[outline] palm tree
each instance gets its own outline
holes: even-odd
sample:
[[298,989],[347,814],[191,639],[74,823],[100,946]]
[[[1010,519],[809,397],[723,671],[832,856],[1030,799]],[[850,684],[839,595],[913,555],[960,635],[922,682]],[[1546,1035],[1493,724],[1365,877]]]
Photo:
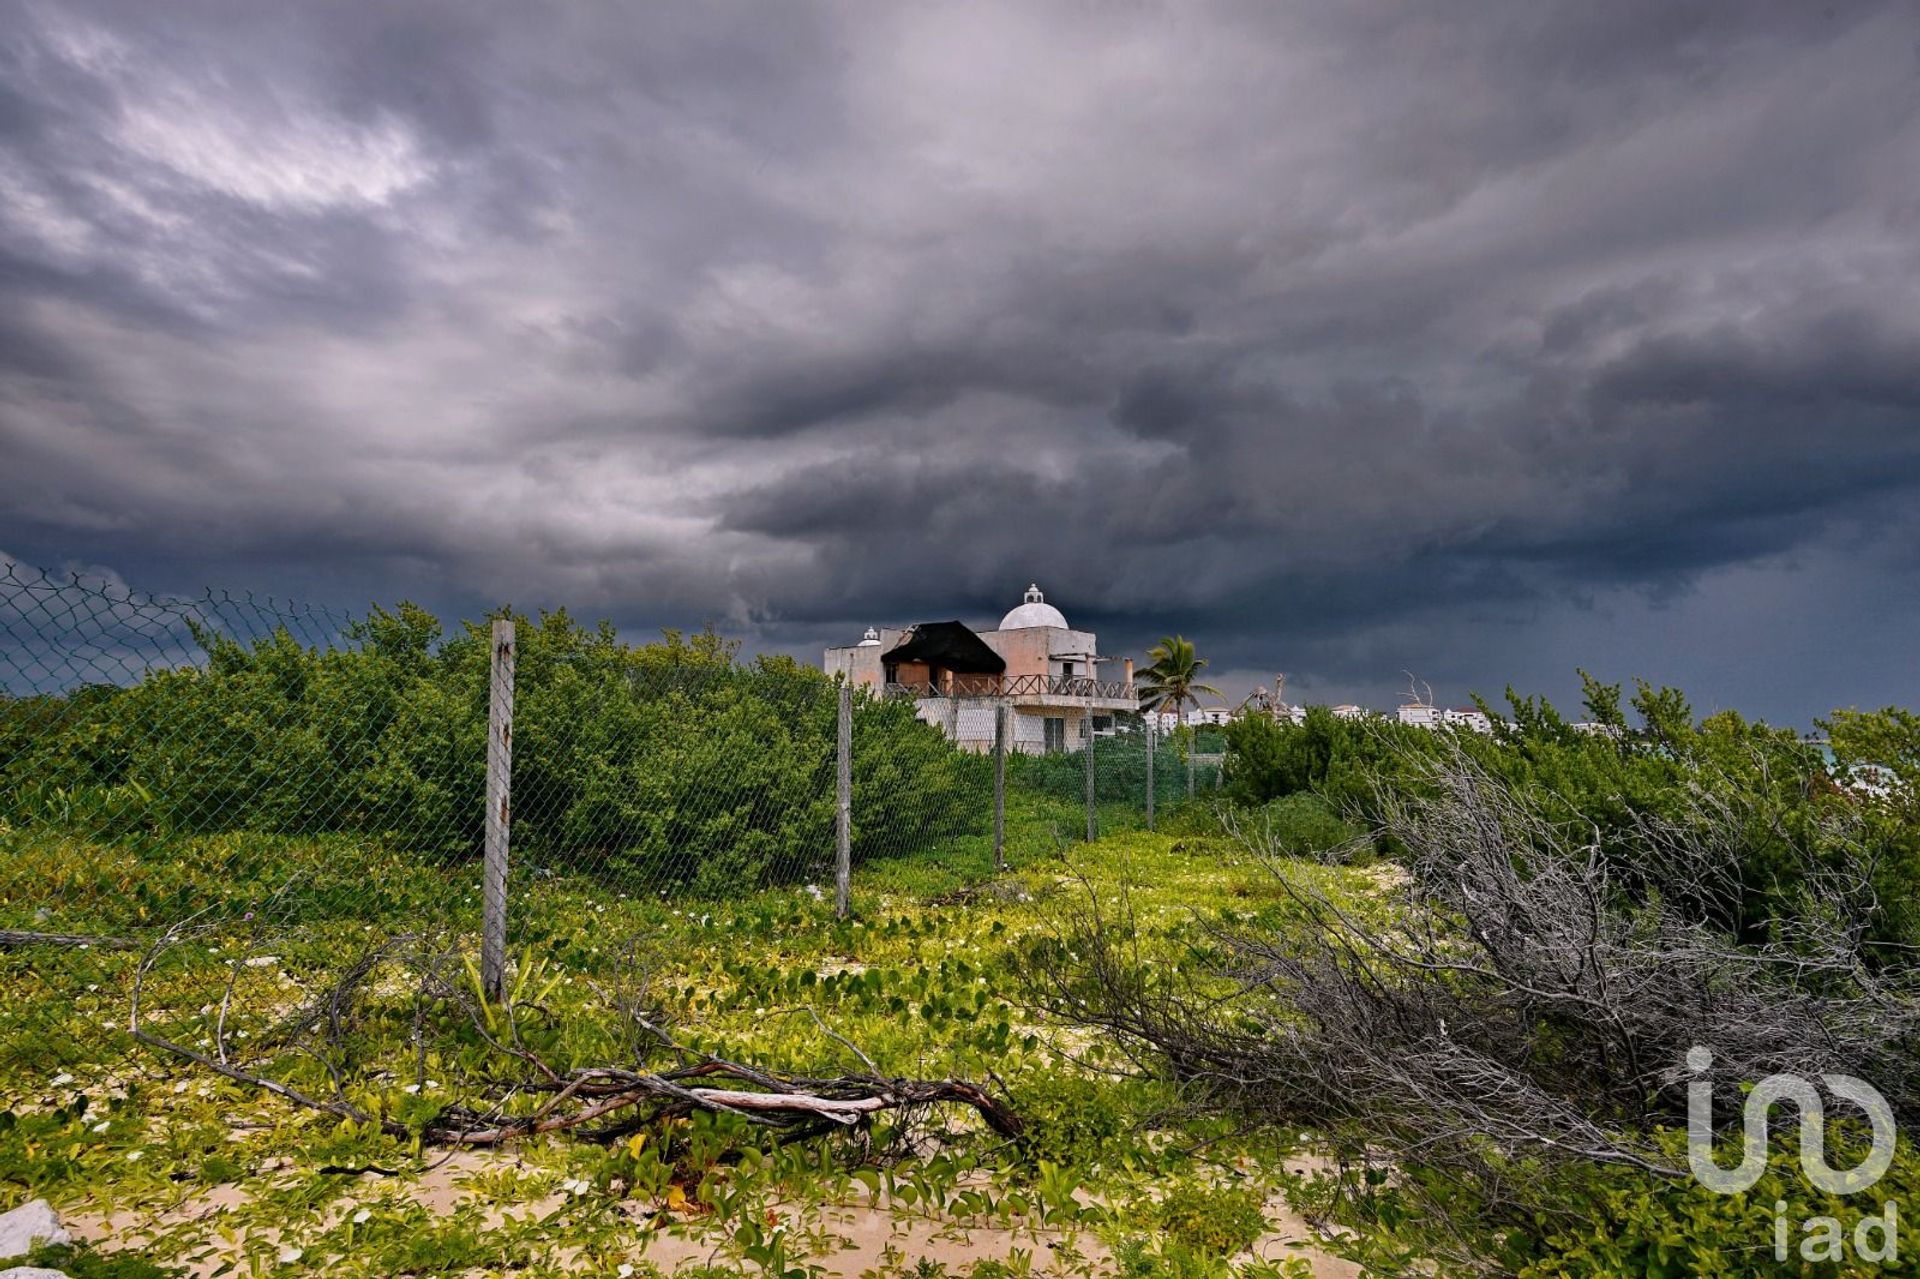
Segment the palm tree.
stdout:
[[1188,703],[1198,704],[1194,693],[1203,692],[1220,696],[1218,689],[1198,681],[1198,677],[1208,664],[1207,659],[1199,658],[1192,643],[1177,635],[1164,638],[1147,653],[1152,662],[1138,674],[1141,686],[1138,694],[1144,711],[1162,711],[1170,705],[1176,710],[1182,728],[1185,724],[1185,711]]

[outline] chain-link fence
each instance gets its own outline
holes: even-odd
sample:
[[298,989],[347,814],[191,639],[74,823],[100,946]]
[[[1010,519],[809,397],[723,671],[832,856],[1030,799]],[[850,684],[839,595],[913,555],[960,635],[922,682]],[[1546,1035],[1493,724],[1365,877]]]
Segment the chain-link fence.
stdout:
[[1192,732],[1157,738],[1137,716],[1117,715],[1110,731],[1068,754],[996,753],[991,740],[955,741],[952,724],[995,711],[845,688],[787,658],[745,659],[712,632],[636,645],[559,613],[450,627],[411,605],[355,617],[280,601],[214,592],[174,599],[0,562],[0,1070],[58,1061],[62,1038],[116,1033],[128,989],[157,937],[176,941],[197,922],[251,931],[255,950],[290,930],[438,931],[480,938],[488,978],[499,981],[504,954],[539,901],[717,897],[784,885],[832,901],[852,867],[884,865],[897,883],[926,868],[963,881],[1041,858],[1082,837],[1147,826],[1218,784],[1218,757]]

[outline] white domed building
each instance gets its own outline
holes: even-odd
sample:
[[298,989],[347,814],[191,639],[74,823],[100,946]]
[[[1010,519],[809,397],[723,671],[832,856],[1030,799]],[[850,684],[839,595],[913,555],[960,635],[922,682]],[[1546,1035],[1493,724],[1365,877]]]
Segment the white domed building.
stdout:
[[1094,633],[1075,629],[1034,583],[994,630],[975,632],[958,621],[922,623],[904,628],[869,628],[861,643],[825,650],[823,669],[877,693],[918,698],[920,718],[940,726],[959,744],[983,750],[992,748],[995,708],[1009,705],[1009,749],[1031,753],[1080,749],[1089,734],[1110,730],[1116,715],[1138,711],[1130,658],[1117,671],[1103,670]]

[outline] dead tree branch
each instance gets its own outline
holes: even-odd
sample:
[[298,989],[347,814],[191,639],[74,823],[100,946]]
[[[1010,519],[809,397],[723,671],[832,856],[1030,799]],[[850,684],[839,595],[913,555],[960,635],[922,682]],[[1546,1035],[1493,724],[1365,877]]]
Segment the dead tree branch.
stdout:
[[[442,945],[412,934],[383,939],[341,965],[334,980],[291,1013],[279,1015],[250,1040],[235,1029],[234,1008],[244,997],[235,984],[247,961],[243,955],[220,966],[220,998],[192,1020],[203,1047],[189,1047],[180,1032],[156,1029],[146,996],[150,976],[163,958],[208,930],[173,929],[144,955],[136,973],[127,1029],[136,1040],[170,1056],[312,1110],[378,1126],[389,1134],[450,1146],[490,1146],[557,1131],[600,1137],[699,1111],[730,1114],[790,1138],[864,1126],[883,1113],[957,1104],[972,1109],[995,1134],[1017,1140],[1024,1128],[1018,1115],[983,1088],[965,1080],[886,1077],[865,1053],[807,1009],[824,1035],[860,1060],[864,1073],[827,1076],[790,1075],[692,1051],[675,1040],[644,993],[644,966],[629,987],[597,991],[609,1015],[643,1032],[633,1044],[634,1064],[560,1068],[531,1046],[520,1028],[527,1017],[548,1015],[536,1006],[490,1006],[457,978],[463,967]],[[347,1080],[366,1077],[354,1029],[383,973],[390,1003],[396,975],[408,978],[402,998],[417,1042],[433,1008],[457,1014],[489,1048],[494,1066],[423,1124],[413,1128],[386,1115],[374,1116],[348,1098]],[[276,1076],[293,1057],[320,1061],[333,1085],[330,1095],[299,1088]],[[659,1055],[676,1064],[649,1070],[648,1059]]]

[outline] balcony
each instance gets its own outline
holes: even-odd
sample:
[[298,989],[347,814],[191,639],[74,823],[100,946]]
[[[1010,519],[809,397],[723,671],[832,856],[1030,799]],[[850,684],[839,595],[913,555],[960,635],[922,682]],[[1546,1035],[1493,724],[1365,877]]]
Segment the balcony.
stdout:
[[986,698],[1038,704],[1081,704],[1093,702],[1124,702],[1129,710],[1138,704],[1134,688],[1128,681],[1110,681],[1087,677],[1036,675],[1002,676],[945,674],[936,681],[898,682],[886,685],[886,695],[915,698]]

